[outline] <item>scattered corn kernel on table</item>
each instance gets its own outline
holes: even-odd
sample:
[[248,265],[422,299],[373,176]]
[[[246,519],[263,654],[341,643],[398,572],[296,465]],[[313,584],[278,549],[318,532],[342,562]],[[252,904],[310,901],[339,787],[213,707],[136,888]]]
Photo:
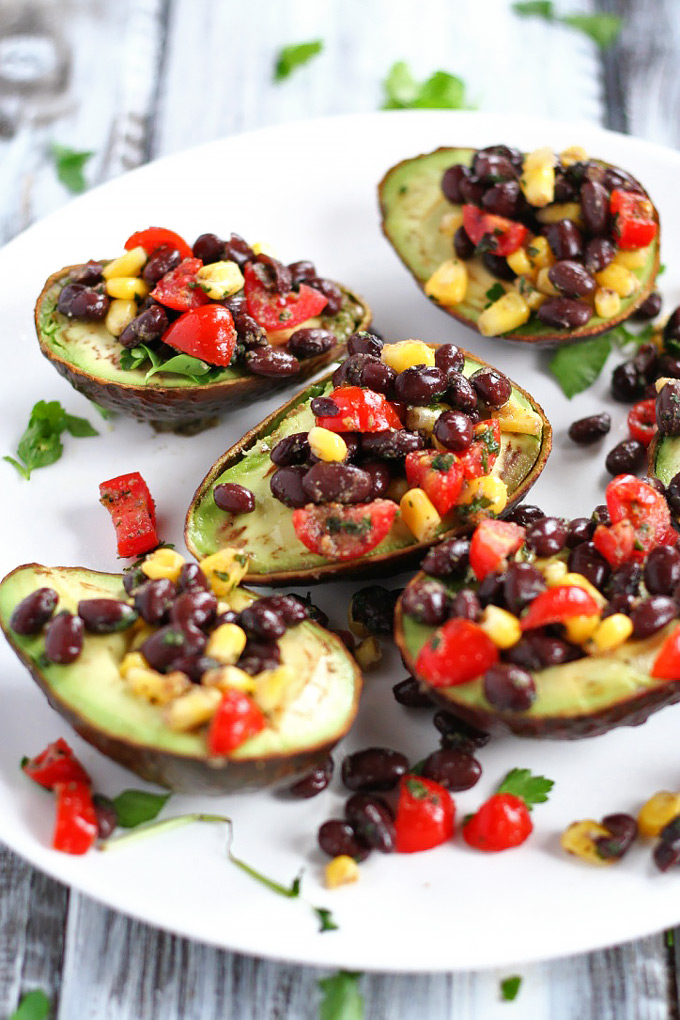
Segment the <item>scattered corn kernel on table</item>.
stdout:
[[[507,0],[427,0],[417,9],[421,23],[414,32],[412,0],[353,0],[283,4],[270,0],[254,5],[204,0],[126,0],[114,5],[67,0],[0,0],[0,238],[4,242],[71,198],[54,173],[50,141],[93,152],[84,169],[88,185],[101,183],[155,158],[244,130],[308,117],[374,110],[383,100],[381,83],[393,61],[406,60],[420,78],[441,67],[464,78],[471,104],[508,115],[508,143],[513,111],[573,121],[589,121],[671,146],[680,146],[676,101],[680,92],[680,34],[675,0],[582,0],[555,4],[561,12],[614,12],[624,19],[619,41],[602,52],[586,36],[547,21],[518,19]],[[224,952],[157,930],[116,913],[50,879],[7,850],[0,851],[0,1016],[9,1017],[28,989],[43,988],[60,1020],[125,1018],[151,1020],[299,1019],[319,1016],[319,979],[329,972]],[[513,1004],[503,1001],[498,989],[506,971],[427,976],[366,974],[361,983],[366,1019],[493,1020],[495,1016],[560,1020],[647,1020],[678,1016],[678,948],[662,933],[624,946],[516,969],[524,980]],[[276,54],[283,45],[322,38],[324,55],[278,84],[271,76]]]

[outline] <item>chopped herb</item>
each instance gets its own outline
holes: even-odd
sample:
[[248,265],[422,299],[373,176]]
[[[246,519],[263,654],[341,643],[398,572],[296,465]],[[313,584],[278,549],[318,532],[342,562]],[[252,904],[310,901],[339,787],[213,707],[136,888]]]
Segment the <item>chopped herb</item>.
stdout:
[[100,405],[93,401],[91,401],[92,406],[100,415],[103,419],[107,421],[111,420],[115,418],[115,413],[107,408]]
[[432,459],[431,468],[437,471],[446,473],[452,468],[455,458],[453,454],[441,454]]
[[657,278],[666,272],[667,267],[665,263],[661,263],[657,272]]
[[515,13],[523,17],[538,16],[549,22],[562,24],[580,31],[593,40],[600,48],[605,49],[615,42],[623,25],[622,19],[616,15],[604,13],[600,14],[584,14],[576,13],[560,15],[555,12],[554,5],[550,0],[526,0],[514,3],[512,8]]
[[323,51],[323,40],[314,40],[308,42],[288,45],[280,50],[276,59],[273,78],[277,82],[283,81],[290,76],[295,69],[305,64]]
[[289,886],[285,886],[278,882],[266,876],[244,861],[236,857],[228,848],[228,856],[230,861],[251,877],[279,895],[289,898],[298,898],[300,895],[302,872],[293,879]]
[[514,1001],[519,991],[522,980],[521,976],[514,975],[502,980],[500,986],[501,996],[504,1001]]
[[18,1007],[10,1016],[9,1020],[45,1020],[49,1017],[51,1008],[49,999],[45,992],[40,989],[34,989],[24,995]]
[[465,109],[470,108],[466,98],[466,86],[462,79],[443,71],[436,71],[423,82],[418,82],[413,76],[406,62],[398,61],[392,65],[383,83],[384,95],[382,109]]
[[526,2],[518,2],[513,4],[513,9],[519,16],[538,16],[550,21],[554,19],[553,5],[552,0],[526,0]]
[[156,818],[169,798],[170,794],[157,794],[142,790],[128,789],[119,794],[112,802],[116,814],[118,826],[130,829],[151,821]]
[[326,526],[328,533],[332,535],[341,532],[353,535],[364,535],[371,531],[373,526],[370,516],[363,517],[361,520],[356,521],[351,519],[346,520],[334,515],[328,518],[326,522]]
[[51,149],[51,154],[54,161],[58,179],[68,190],[74,193],[82,193],[86,188],[86,183],[83,172],[84,164],[95,154],[91,151],[78,151],[52,142]]
[[473,499],[470,503],[464,504],[459,504],[456,508],[457,515],[464,521],[466,521],[475,514],[488,509],[491,504],[491,500],[487,497],[483,495]]
[[362,977],[361,973],[340,971],[330,977],[319,981],[318,983],[323,995],[319,1010],[319,1020],[363,1020],[364,1014],[364,999],[359,990],[359,982]]
[[552,358],[549,364],[550,370],[556,378],[565,395],[570,398],[588,388],[600,375],[610,353],[612,344],[609,335],[605,334],[576,344],[560,348]]
[[505,289],[501,283],[497,282],[487,291],[485,295],[489,302],[493,303],[501,298],[505,295]]
[[487,253],[494,253],[498,246],[497,239],[491,234],[485,234],[480,241],[475,247],[474,252],[475,256],[481,256]]
[[340,928],[333,919],[331,911],[325,908],[319,908],[315,907],[314,910],[320,922],[319,932],[322,933],[328,931],[337,930]]
[[33,406],[28,425],[19,442],[17,450],[19,460],[9,456],[2,458],[14,466],[24,478],[29,479],[32,471],[49,465],[59,460],[63,452],[63,446],[60,436],[65,431],[77,438],[95,436],[99,434],[86,419],[68,414],[58,401],[40,401]]
[[542,776],[534,776],[528,768],[517,768],[510,771],[497,789],[496,793],[510,793],[523,799],[529,811],[536,804],[546,802],[549,794],[555,782]]

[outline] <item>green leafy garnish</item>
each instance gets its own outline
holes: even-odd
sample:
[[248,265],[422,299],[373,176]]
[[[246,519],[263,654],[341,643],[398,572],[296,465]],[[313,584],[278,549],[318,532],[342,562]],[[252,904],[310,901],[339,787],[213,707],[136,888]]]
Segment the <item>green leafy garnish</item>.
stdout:
[[362,974],[354,972],[340,971],[330,977],[317,982],[324,996],[319,1009],[319,1020],[363,1020],[364,1014],[364,998],[360,993],[358,987]]
[[320,923],[319,932],[322,933],[327,931],[338,930],[338,926],[333,919],[332,912],[325,908],[321,908],[313,907],[314,911],[318,918]]
[[10,456],[2,458],[12,464],[23,477],[28,480],[33,470],[50,465],[60,459],[64,450],[60,436],[65,431],[77,438],[95,436],[99,434],[87,419],[68,414],[58,401],[40,401],[33,406],[28,425],[19,442],[17,449],[18,460]]
[[147,373],[145,379],[146,381],[159,371],[183,375],[198,382],[212,370],[212,366],[205,362],[197,358],[184,354],[179,354],[166,361],[152,367]]
[[157,794],[142,790],[128,789],[119,794],[112,802],[116,813],[118,825],[123,828],[131,829],[155,819],[169,798],[170,794]]
[[93,401],[91,401],[92,406],[99,414],[104,420],[109,421],[115,419],[115,413],[107,408],[104,407]]
[[534,776],[528,768],[515,768],[509,772],[497,789],[496,793],[509,793],[521,798],[530,811],[534,804],[547,802],[549,794],[555,782],[542,776]]
[[82,193],[86,187],[86,183],[83,172],[84,164],[95,154],[91,151],[78,151],[52,142],[51,149],[51,154],[54,161],[58,179],[68,190],[74,193]]
[[666,272],[667,266],[665,263],[661,263],[657,272],[657,278]]
[[50,1013],[50,1001],[46,993],[39,989],[35,989],[25,994],[18,1007],[11,1015],[9,1020],[47,1020]]
[[464,109],[469,108],[466,98],[466,86],[462,79],[443,71],[436,71],[423,82],[418,82],[413,76],[406,62],[398,61],[392,65],[383,83],[384,95],[383,109]]
[[487,291],[485,296],[490,303],[493,303],[503,297],[505,293],[505,289],[501,284],[497,282]]
[[127,348],[122,351],[120,357],[120,366],[125,371],[139,369],[147,360],[151,362],[151,367],[145,374],[145,383],[158,372],[164,372],[184,376],[198,384],[212,381],[222,370],[222,368],[210,365],[200,359],[184,354],[178,354],[166,360],[162,359],[156,351],[144,344],[140,344],[132,348]]
[[612,344],[609,335],[605,334],[576,344],[560,348],[552,358],[549,364],[550,370],[556,378],[566,396],[570,398],[588,388],[599,376],[611,351]]
[[519,991],[522,980],[521,976],[514,975],[502,980],[500,986],[501,996],[504,1001],[512,1001],[516,998]]
[[300,896],[302,873],[299,874],[291,881],[290,885],[286,886],[265,875],[246,862],[236,857],[229,847],[228,852],[228,856],[231,862],[251,877],[279,895],[289,898],[297,898]]
[[623,23],[621,18],[616,15],[604,13],[600,14],[584,14],[576,13],[561,15],[557,14],[551,0],[526,0],[526,2],[518,2],[513,4],[513,9],[516,14],[525,17],[535,16],[540,17],[549,22],[562,24],[580,31],[593,40],[600,48],[605,49],[615,42],[621,30]]
[[278,82],[286,80],[296,68],[304,65],[323,50],[323,40],[314,40],[308,42],[288,45],[280,50],[275,63],[274,74],[274,80]]

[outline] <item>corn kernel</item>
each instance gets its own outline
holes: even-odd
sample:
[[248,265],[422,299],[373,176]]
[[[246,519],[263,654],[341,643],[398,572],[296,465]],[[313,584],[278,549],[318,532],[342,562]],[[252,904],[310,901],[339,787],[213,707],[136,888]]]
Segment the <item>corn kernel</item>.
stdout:
[[321,426],[314,426],[309,430],[308,439],[311,452],[322,461],[329,462],[337,462],[344,461],[347,456],[347,445],[342,436]]
[[441,522],[441,517],[425,492],[419,488],[411,488],[401,497],[400,506],[402,518],[405,525],[418,541],[428,540],[434,536]]
[[254,677],[255,685],[254,697],[259,707],[265,712],[273,712],[283,703],[295,678],[289,666],[281,665],[274,669],[261,672]]
[[346,884],[350,884],[357,881],[359,877],[359,869],[355,859],[347,855],[339,855],[332,859],[325,867],[325,884],[327,888],[332,889]]
[[525,275],[531,275],[533,271],[533,267],[525,248],[520,247],[506,257],[507,264],[518,276]]
[[377,638],[373,635],[369,635],[356,646],[353,653],[356,660],[362,671],[367,672],[377,667],[382,660],[382,648]]
[[547,237],[540,235],[532,238],[526,246],[526,251],[534,270],[552,266],[556,261],[548,242]]
[[461,494],[460,499],[461,504],[468,504],[480,499],[486,500],[485,511],[496,516],[503,512],[507,504],[508,496],[506,482],[494,475],[486,475],[468,481]]
[[548,146],[533,151],[525,156],[520,183],[521,190],[530,205],[541,208],[548,205],[554,201],[555,185],[555,154]]
[[498,648],[505,649],[512,647],[520,640],[522,634],[519,620],[515,615],[500,607],[490,604],[484,609],[479,620],[479,625],[491,639]]
[[116,277],[106,282],[106,292],[110,297],[128,300],[133,300],[139,298],[144,298],[150,293],[150,286],[140,277]]
[[164,713],[164,719],[169,728],[176,732],[187,732],[209,722],[215,713],[222,699],[222,692],[214,687],[205,687],[201,685],[191,685],[191,689],[182,694],[167,706]]
[[517,292],[512,289],[480,313],[477,324],[480,333],[484,336],[495,336],[503,334],[522,325],[528,321],[531,311],[523,297]]
[[154,704],[168,704],[192,686],[190,679],[185,673],[178,671],[162,674],[146,666],[140,667],[132,666],[126,672],[125,680],[128,687],[136,696],[143,698]]
[[579,225],[583,225],[581,206],[579,202],[568,202],[564,203],[554,203],[539,210],[536,216],[539,222],[546,224],[552,224],[567,219]]
[[381,354],[381,360],[399,374],[412,366],[420,365],[435,366],[435,352],[430,346],[421,341],[412,339],[384,345]]
[[536,287],[540,293],[550,297],[555,297],[560,296],[560,292],[554,285],[549,276],[550,268],[548,267],[543,267],[538,272],[536,280]]
[[602,653],[610,651],[622,645],[633,633],[633,624],[630,618],[622,613],[615,613],[600,622],[592,636],[591,641],[594,651]]
[[630,270],[642,268],[646,263],[650,253],[649,247],[637,249],[627,250],[618,249],[614,256],[613,263],[621,265]]
[[597,865],[606,865],[614,863],[615,858],[605,858],[600,855],[597,848],[596,840],[602,837],[607,839],[611,838],[611,833],[600,823],[591,819],[573,822],[561,835],[560,842],[563,849],[585,861]]
[[223,300],[241,290],[244,285],[244,278],[237,263],[232,261],[219,261],[201,267],[196,274],[196,280],[208,297],[214,300]]
[[201,684],[210,687],[215,687],[223,692],[229,689],[241,690],[247,693],[253,693],[256,687],[254,677],[234,665],[222,665],[205,671],[201,677]]
[[662,829],[672,820],[680,814],[680,794],[669,791],[658,791],[642,807],[637,817],[639,835],[643,838],[650,839],[658,837]]
[[493,409],[493,416],[499,423],[501,432],[514,433],[541,436],[543,429],[543,423],[541,417],[534,411],[514,401],[512,395],[505,405]]
[[206,577],[214,594],[219,598],[228,595],[239,583],[246,574],[248,569],[248,556],[239,550],[231,548],[224,548],[200,561],[199,565]]
[[110,302],[105,321],[105,326],[109,333],[116,337],[120,336],[126,327],[137,315],[137,306],[136,301],[132,300],[118,299],[114,299]]
[[547,296],[538,291],[530,280],[529,276],[520,276],[512,283],[521,295],[527,304],[531,311],[535,311],[547,300]]
[[575,644],[583,644],[590,639],[600,623],[600,617],[598,613],[591,615],[580,615],[571,617],[564,621],[565,632],[568,640]]
[[143,247],[139,246],[129,250],[123,255],[111,261],[103,268],[102,273],[105,280],[109,280],[117,277],[133,277],[138,276],[145,265],[148,257],[146,252]]
[[609,288],[598,287],[594,296],[594,305],[596,314],[603,319],[609,319],[618,314],[621,307],[621,298],[615,291]]
[[468,279],[467,268],[462,260],[455,258],[451,258],[442,263],[429,278],[425,284],[424,289],[425,294],[443,305],[454,305],[463,301],[467,293]]
[[170,548],[159,548],[147,556],[140,566],[142,571],[149,579],[167,579],[176,582],[179,578],[185,559],[181,554]]
[[235,665],[245,647],[247,638],[244,630],[235,623],[223,623],[217,627],[211,633],[206,647],[205,654],[223,665]]
[[409,430],[432,434],[435,425],[442,412],[449,409],[449,406],[445,404],[433,404],[435,405],[425,406],[409,405],[406,412],[405,423],[405,427]]
[[276,257],[276,253],[273,247],[268,242],[258,241],[251,245],[251,247],[255,255],[264,254],[272,257]]
[[146,668],[147,664],[141,653],[135,651],[133,652],[128,652],[123,658],[119,667],[119,672],[121,677],[125,678],[130,670],[134,668]]
[[444,236],[453,238],[454,235],[463,223],[463,216],[462,207],[444,214],[440,220],[439,231]]
[[575,163],[586,161],[588,157],[586,150],[581,146],[577,145],[566,147],[559,155],[560,163],[566,167],[573,165]]
[[[548,587],[554,587],[560,584],[562,580],[568,572],[567,564],[561,560],[548,560],[538,568],[542,571],[545,580]],[[538,566],[536,562],[533,565]]]
[[605,606],[606,600],[602,594],[584,575],[574,572],[566,572],[558,582],[553,586],[571,586],[580,587],[590,595],[601,609]]
[[612,262],[599,272],[595,273],[595,278],[599,286],[604,288],[613,290],[621,297],[627,297],[633,294],[640,284],[638,279],[632,271],[619,264]]

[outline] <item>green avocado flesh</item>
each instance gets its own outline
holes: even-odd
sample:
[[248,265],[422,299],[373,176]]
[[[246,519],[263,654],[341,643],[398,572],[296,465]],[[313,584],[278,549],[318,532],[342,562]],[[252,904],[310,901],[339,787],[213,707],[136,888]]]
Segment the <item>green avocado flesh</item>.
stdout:
[[[167,389],[206,386],[241,379],[254,379],[253,375],[241,366],[214,369],[206,376],[187,376],[159,370],[147,379],[147,374],[152,366],[147,360],[141,368],[123,369],[120,365],[120,358],[124,348],[102,323],[93,323],[69,319],[57,311],[57,303],[62,287],[70,281],[67,275],[56,281],[43,297],[38,316],[38,328],[42,345],[47,353],[64,360],[77,369],[97,379],[124,385]],[[332,330],[340,343],[358,328],[365,316],[365,310],[348,292],[343,292],[343,306],[336,315],[319,316],[304,323],[304,327],[317,326]]]
[[[309,430],[316,422],[310,406],[313,397],[327,394],[333,389],[332,382],[328,380],[310,387],[298,396],[293,407],[272,423],[265,433],[258,432],[256,441],[241,453],[237,460],[220,472],[219,462],[201,485],[187,516],[186,539],[188,548],[200,559],[226,546],[242,549],[250,556],[249,576],[312,570],[329,564],[328,560],[308,550],[297,537],[292,522],[292,511],[271,495],[270,478],[276,467],[270,459],[270,450],[285,436]],[[538,462],[543,448],[543,437],[503,432],[501,450],[492,473],[502,477],[507,486],[510,500]],[[227,482],[242,484],[255,494],[255,509],[252,513],[236,516],[225,513],[216,506],[213,495],[214,486]],[[366,560],[406,549],[418,543],[397,516],[389,533],[379,545],[364,556]],[[441,522],[440,534],[465,523],[454,511]],[[523,408],[536,409],[522,393],[513,388],[512,400]],[[480,367],[480,362],[468,357],[463,371],[467,376]],[[231,450],[225,457],[230,459]]]
[[[128,749],[149,749],[181,758],[201,760],[216,774],[227,759],[209,759],[204,730],[182,733],[171,731],[163,721],[163,709],[130,692],[120,675],[119,666],[130,645],[133,633],[129,630],[108,635],[86,634],[82,654],[70,665],[49,664],[44,657],[44,636],[19,636],[8,628],[13,609],[27,595],[39,587],[53,587],[59,594],[58,611],[65,609],[75,612],[79,600],[104,597],[128,600],[120,576],[100,573],[80,568],[49,568],[33,564],[15,569],[0,585],[0,623],[9,642],[41,686],[54,708],[66,717],[85,738],[100,747],[100,737]],[[234,763],[262,765],[269,758],[301,756],[320,747],[326,752],[347,730],[354,718],[358,696],[358,674],[353,660],[336,637],[308,620],[287,631],[280,641],[282,664],[289,665],[296,679],[295,688],[270,718],[271,725],[233,751],[228,760],[230,768]],[[241,609],[256,597],[242,588],[227,597],[233,608]],[[131,760],[128,752],[123,763],[135,769]]]
[[[648,639],[629,640],[615,650],[532,672],[536,687],[536,700],[526,712],[502,712],[492,706],[485,697],[481,677],[464,684],[427,689],[436,696],[439,703],[486,729],[511,730],[520,735],[540,736],[568,739],[601,733],[615,725],[640,723],[652,711],[680,698],[679,682],[653,678],[649,672],[665,639],[679,623],[676,619]],[[402,612],[398,624],[397,637],[406,666],[415,673],[415,663],[422,648],[437,629],[421,623]],[[461,587],[453,584],[448,588],[452,594]]]
[[[462,208],[447,201],[441,191],[440,184],[443,172],[455,163],[470,166],[476,149],[441,148],[431,153],[403,161],[389,170],[383,180],[380,191],[384,233],[402,261],[422,288],[440,264],[453,256],[452,238],[439,229],[444,214]],[[649,291],[658,263],[658,236],[650,247],[646,264],[634,272],[643,285],[634,295],[621,299],[621,308],[614,320],[606,320],[594,315],[584,327],[569,331],[556,331],[554,327],[545,325],[534,315],[523,325],[502,335],[503,338],[516,339],[529,337],[540,343],[541,338],[570,339],[598,333],[625,319],[641,302]],[[486,269],[479,256],[465,262],[470,280],[465,300],[454,306],[440,305],[444,310],[474,327],[481,312],[491,303],[486,291],[500,284],[506,290],[514,290],[512,284],[504,284]]]

